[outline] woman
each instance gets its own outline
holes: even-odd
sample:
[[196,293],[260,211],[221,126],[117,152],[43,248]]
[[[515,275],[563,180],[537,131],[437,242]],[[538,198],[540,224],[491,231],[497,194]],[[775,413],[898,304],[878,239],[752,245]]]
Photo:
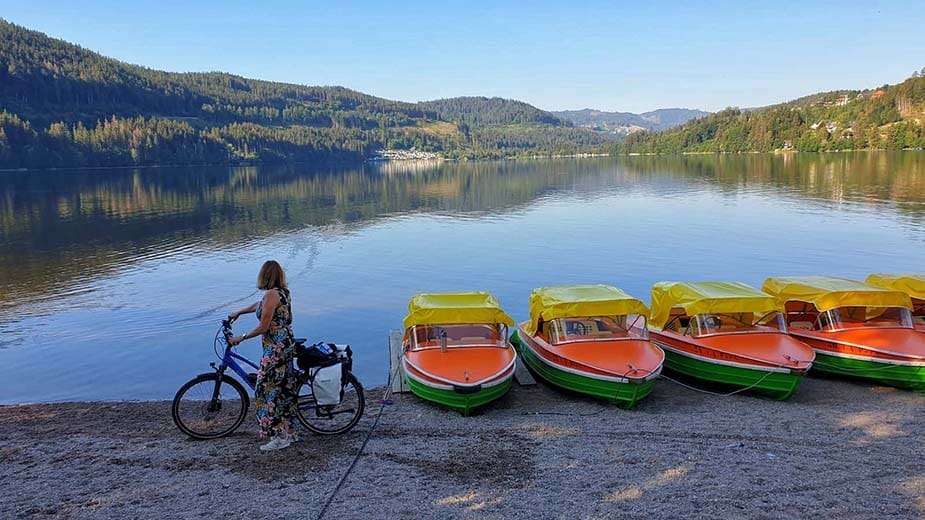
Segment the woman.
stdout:
[[295,351],[291,321],[290,295],[286,284],[284,271],[277,261],[269,260],[264,263],[257,277],[257,288],[266,291],[261,301],[228,316],[235,321],[240,315],[256,311],[260,324],[250,332],[230,339],[231,345],[236,345],[247,339],[262,336],[263,353],[257,375],[255,400],[261,436],[270,437],[270,442],[259,447],[263,451],[287,448],[294,439],[295,432],[294,417],[297,411],[297,384],[293,369]]

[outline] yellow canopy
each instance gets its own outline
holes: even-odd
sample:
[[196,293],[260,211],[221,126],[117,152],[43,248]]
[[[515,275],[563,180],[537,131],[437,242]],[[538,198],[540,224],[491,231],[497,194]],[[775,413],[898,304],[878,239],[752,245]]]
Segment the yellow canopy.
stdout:
[[898,290],[907,294],[914,299],[925,300],[925,273],[903,273],[901,274],[871,274],[865,281],[867,284],[886,289]]
[[613,316],[632,314],[648,315],[648,308],[644,303],[615,287],[606,285],[574,285],[572,286],[554,286],[535,289],[530,295],[530,320],[527,332],[532,335],[536,333],[541,320],[547,321],[559,318],[574,317]]
[[417,325],[481,324],[496,323],[502,323],[511,326],[515,322],[500,307],[499,301],[493,296],[486,292],[472,292],[468,293],[441,293],[419,294],[413,297],[409,303],[408,314],[404,319],[405,329]]
[[799,301],[813,304],[820,312],[840,307],[854,306],[867,307],[902,307],[911,308],[911,301],[908,295],[900,291],[883,289],[853,280],[821,276],[810,276],[808,277],[787,277],[766,279],[763,286],[764,291],[775,296],[782,305],[788,301]]
[[762,315],[775,311],[783,310],[774,298],[746,284],[737,282],[659,282],[652,287],[652,311],[649,323],[652,328],[661,330],[668,321],[673,308],[683,308],[685,313],[690,316],[701,314],[742,313],[749,312]]

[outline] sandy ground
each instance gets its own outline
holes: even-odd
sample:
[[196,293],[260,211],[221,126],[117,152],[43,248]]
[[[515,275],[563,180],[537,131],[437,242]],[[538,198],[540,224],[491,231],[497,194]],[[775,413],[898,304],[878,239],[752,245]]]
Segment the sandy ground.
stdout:
[[[386,407],[365,451],[324,516],[329,519],[430,518],[448,519],[547,518],[925,518],[925,395],[858,383],[810,378],[788,403],[748,396],[718,397],[700,394],[663,381],[637,410],[627,411],[542,386],[518,387],[479,415],[465,418],[407,395],[395,396],[394,405]],[[289,449],[269,454],[260,453],[253,423],[229,438],[213,441],[190,441],[172,426],[167,403],[83,403],[0,407],[0,518],[315,518],[358,450],[377,414],[379,389],[368,392],[372,406],[355,431],[332,439],[305,434],[306,439]]]

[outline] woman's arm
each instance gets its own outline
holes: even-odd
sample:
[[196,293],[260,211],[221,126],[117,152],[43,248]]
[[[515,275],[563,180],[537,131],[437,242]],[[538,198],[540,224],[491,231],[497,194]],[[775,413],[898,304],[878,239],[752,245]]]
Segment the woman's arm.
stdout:
[[274,290],[270,290],[264,294],[262,312],[260,318],[260,322],[256,328],[245,334],[231,339],[231,344],[236,345],[247,339],[259,336],[269,330],[275,310],[280,303],[280,298],[278,292]]
[[236,312],[230,313],[228,316],[229,319],[233,321],[237,319],[240,315],[255,312],[258,304],[255,303],[247,307]]

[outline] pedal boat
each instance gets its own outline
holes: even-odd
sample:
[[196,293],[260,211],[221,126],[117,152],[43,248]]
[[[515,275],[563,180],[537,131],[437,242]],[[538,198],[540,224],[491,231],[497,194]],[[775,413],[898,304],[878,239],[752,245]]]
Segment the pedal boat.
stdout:
[[652,304],[649,326],[652,340],[666,352],[665,370],[693,378],[758,393],[779,400],[785,400],[791,396],[815,361],[813,350],[800,341],[788,335],[783,320],[783,307],[773,298],[744,283],[732,282],[660,282],[652,287]]
[[485,292],[466,293],[418,294],[411,299],[407,316],[404,320],[405,332],[403,343],[402,370],[412,393],[423,399],[443,405],[468,415],[475,409],[503,396],[510,388],[516,360],[515,350],[507,339],[508,329],[515,322],[501,309],[497,298]]
[[512,342],[526,365],[543,380],[565,389],[605,399],[630,409],[650,393],[661,370],[666,355],[649,340],[646,325],[648,310],[645,304],[615,287],[604,285],[579,286],[558,286],[535,289],[530,295],[530,320],[520,323],[512,338]]
[[912,305],[912,314],[913,324],[916,329],[921,332],[925,332],[925,273],[904,273],[902,274],[871,274],[865,281],[866,284],[886,289],[897,290],[905,293],[910,296]]
[[915,330],[911,316],[912,304],[909,296],[903,292],[875,287],[858,281],[827,277],[791,277],[787,278],[768,278],[763,285],[764,291],[776,297],[786,310],[786,319],[789,333],[812,347],[816,353],[815,369],[835,374],[869,379],[893,386],[921,391],[925,390],[925,335]]

